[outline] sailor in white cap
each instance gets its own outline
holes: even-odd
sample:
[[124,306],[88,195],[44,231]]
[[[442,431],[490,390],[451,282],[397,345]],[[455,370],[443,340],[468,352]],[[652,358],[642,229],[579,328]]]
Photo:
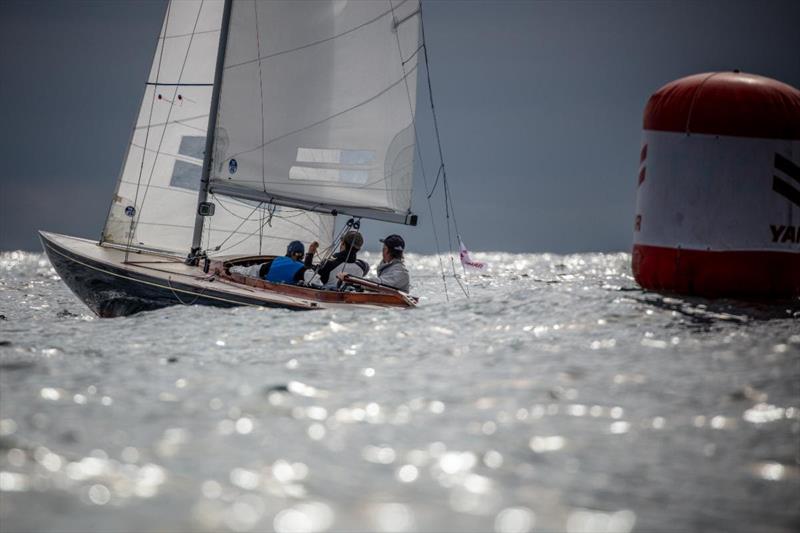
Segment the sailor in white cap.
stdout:
[[410,279],[408,270],[404,263],[404,255],[405,243],[403,238],[395,233],[379,241],[383,243],[382,256],[382,260],[377,268],[377,281],[382,284],[398,289],[405,292],[409,292],[410,288]]

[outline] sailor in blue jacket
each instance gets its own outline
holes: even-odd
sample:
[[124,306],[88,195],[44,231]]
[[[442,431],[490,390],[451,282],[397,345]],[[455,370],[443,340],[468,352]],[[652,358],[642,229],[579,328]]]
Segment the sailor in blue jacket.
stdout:
[[283,283],[292,284],[302,280],[306,268],[303,261],[302,261],[305,249],[303,243],[299,241],[292,241],[287,247],[287,252],[285,256],[277,256],[272,262],[265,265],[264,271],[260,272],[262,278],[274,283]]

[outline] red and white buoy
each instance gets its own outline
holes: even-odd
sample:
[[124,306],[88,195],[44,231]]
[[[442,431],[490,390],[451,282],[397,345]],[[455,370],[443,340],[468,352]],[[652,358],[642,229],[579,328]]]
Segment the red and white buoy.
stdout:
[[644,288],[711,297],[755,297],[778,298],[800,295],[800,91],[792,86],[764,77],[735,71],[698,74],[670,82],[650,97],[644,113],[644,131],[639,170],[632,265],[636,281]]

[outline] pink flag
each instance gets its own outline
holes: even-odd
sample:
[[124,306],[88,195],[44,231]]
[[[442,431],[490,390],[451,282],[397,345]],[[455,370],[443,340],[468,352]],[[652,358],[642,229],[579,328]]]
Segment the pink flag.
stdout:
[[470,256],[469,252],[461,239],[459,237],[460,260],[463,266],[478,270],[484,270],[487,266],[485,263],[473,260]]

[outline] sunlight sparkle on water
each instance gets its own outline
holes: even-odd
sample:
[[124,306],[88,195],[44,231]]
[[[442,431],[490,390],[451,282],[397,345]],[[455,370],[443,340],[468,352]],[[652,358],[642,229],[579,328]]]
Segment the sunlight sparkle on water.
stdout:
[[636,520],[636,514],[629,510],[624,510],[612,513],[608,513],[586,509],[578,509],[569,514],[566,524],[566,529],[567,533],[627,533],[633,530]]
[[619,533],[646,527],[655,530],[691,531],[701,513],[710,530],[751,533],[754,516],[777,531],[794,531],[799,470],[790,455],[800,431],[800,411],[795,388],[798,349],[797,316],[780,309],[779,317],[753,318],[761,309],[743,311],[738,302],[714,302],[638,291],[632,278],[630,254],[481,254],[492,264],[489,271],[458,273],[471,298],[463,298],[450,276],[444,297],[437,257],[409,255],[407,261],[421,305],[413,311],[336,309],[304,313],[238,308],[173,307],[116,319],[83,320],[89,311],[54,274],[42,254],[0,254],[0,393],[0,519],[7,530],[96,530],[154,531],[166,528],[197,531],[482,531],[501,533],[548,531]]
[[494,523],[494,529],[496,533],[527,533],[532,530],[536,522],[535,513],[526,507],[510,507],[503,510],[497,514]]
[[532,450],[537,453],[544,453],[557,451],[563,449],[567,440],[560,436],[534,436],[529,440],[529,445]]
[[759,403],[744,412],[743,417],[746,421],[755,424],[761,424],[778,420],[783,419],[786,411],[784,408],[764,403]]
[[375,505],[373,513],[373,521],[378,531],[388,533],[401,533],[411,530],[414,526],[415,521],[414,514],[408,506],[401,503],[386,503]]
[[17,424],[14,420],[9,418],[10,419],[4,419],[0,420],[0,437],[5,436],[13,435],[17,428]]
[[320,502],[308,502],[298,504],[279,512],[274,519],[273,526],[277,533],[315,533],[324,531],[328,529],[334,521],[335,515],[332,508],[327,504]]

